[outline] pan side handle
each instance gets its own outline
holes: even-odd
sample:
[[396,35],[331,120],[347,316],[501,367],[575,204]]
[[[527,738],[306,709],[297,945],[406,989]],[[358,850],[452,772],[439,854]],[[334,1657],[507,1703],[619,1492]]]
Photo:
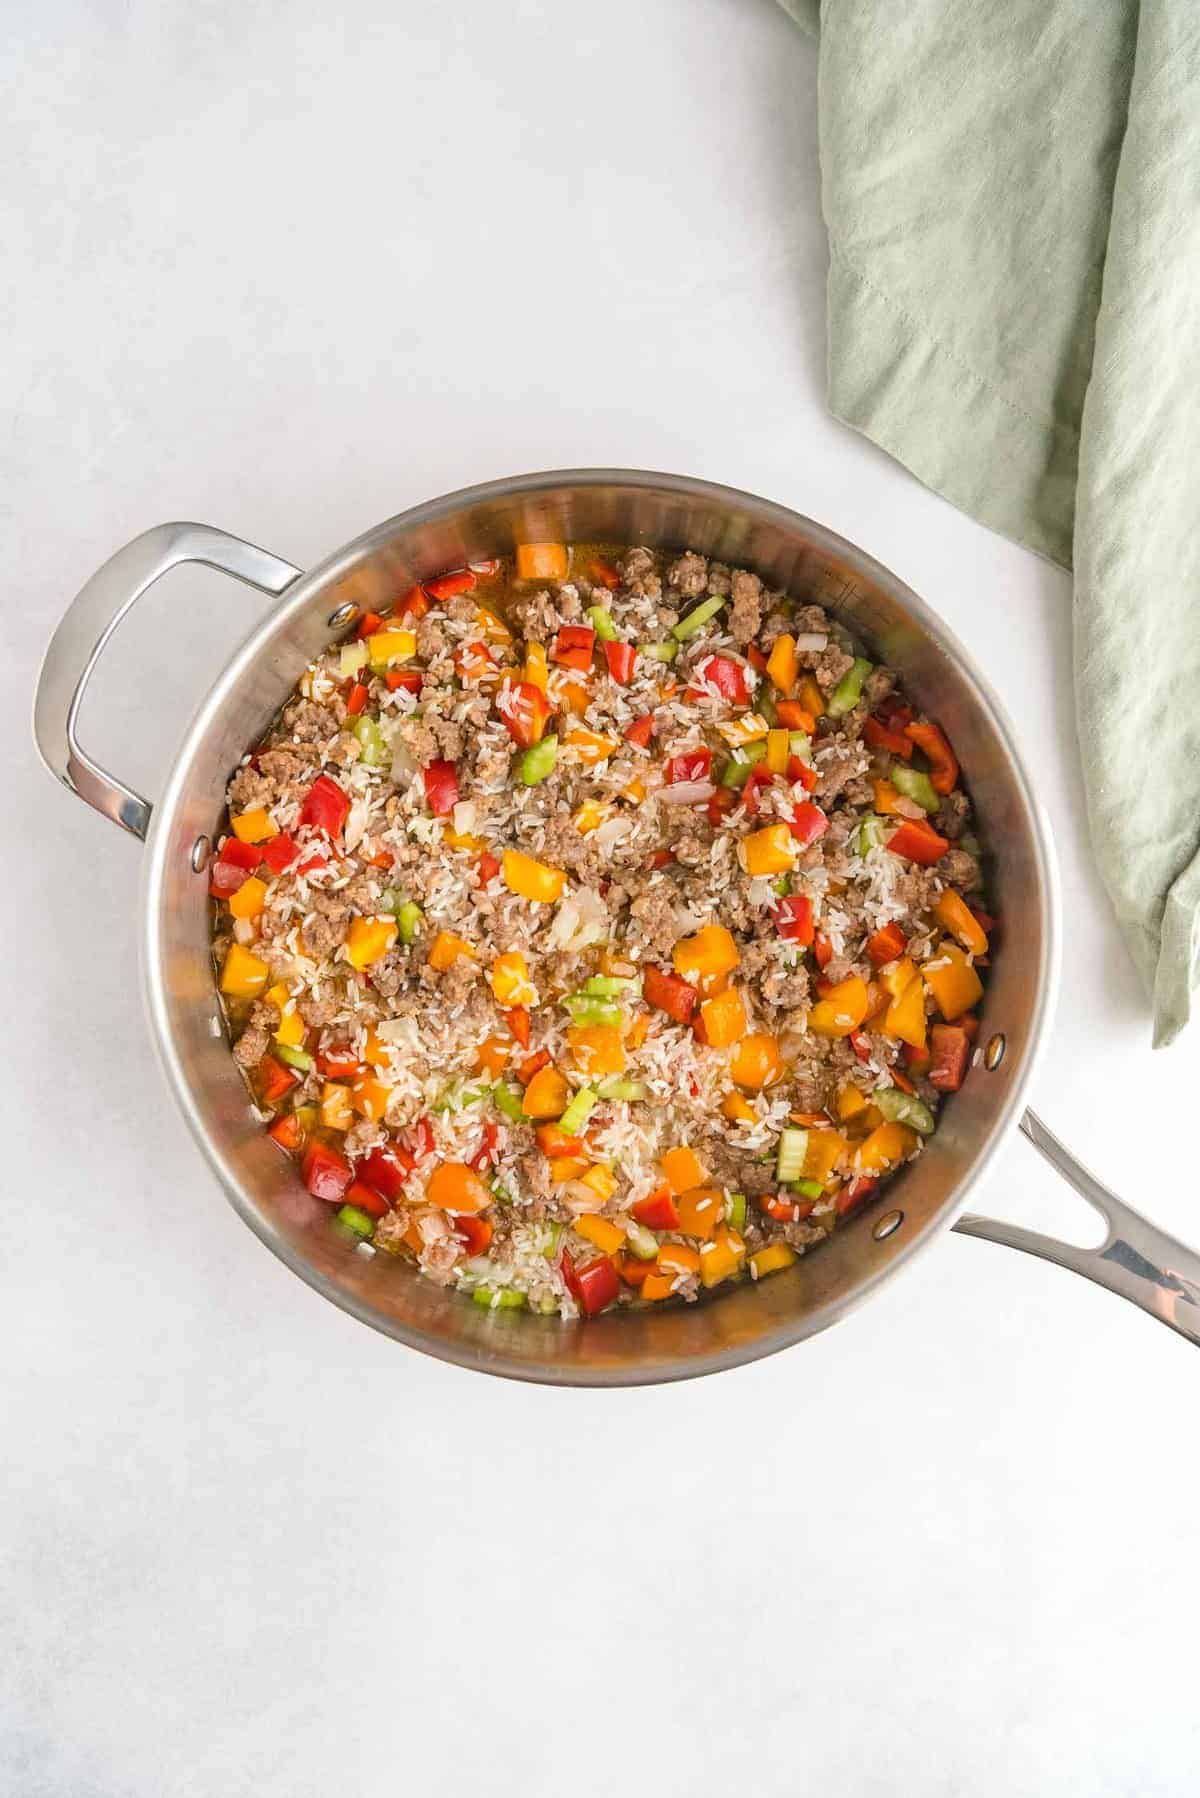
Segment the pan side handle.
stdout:
[[1018,1225],[965,1213],[953,1227],[961,1233],[993,1241],[1058,1264],[1127,1299],[1192,1342],[1200,1345],[1200,1254],[1162,1230],[1111,1192],[1065,1148],[1033,1112],[1027,1110],[1020,1123],[1021,1132],[1077,1193],[1102,1216],[1108,1229],[1105,1240],[1096,1248],[1082,1248]]

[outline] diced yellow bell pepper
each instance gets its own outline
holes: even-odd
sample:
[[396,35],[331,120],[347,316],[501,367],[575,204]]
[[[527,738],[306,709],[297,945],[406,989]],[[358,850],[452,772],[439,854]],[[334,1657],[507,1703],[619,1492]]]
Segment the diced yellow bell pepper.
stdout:
[[712,1242],[706,1243],[700,1251],[700,1278],[705,1287],[712,1287],[728,1278],[736,1272],[747,1253],[746,1243],[739,1233],[722,1225],[718,1229]]
[[796,682],[798,671],[798,662],[795,638],[789,634],[784,634],[776,638],[767,661],[766,674],[777,690],[788,694]]
[[376,669],[383,668],[392,663],[411,659],[416,654],[416,637],[412,631],[401,629],[381,629],[366,639],[369,659],[372,667]]
[[817,1181],[823,1184],[828,1180],[835,1166],[847,1150],[848,1145],[841,1133],[833,1129],[815,1128],[809,1130],[807,1148],[802,1173],[804,1179]]
[[221,991],[230,997],[241,998],[254,998],[264,991],[270,975],[269,965],[237,942],[230,946],[223,964],[220,982]]
[[579,1071],[590,1079],[619,1075],[625,1071],[626,1057],[620,1031],[616,1026],[568,1026],[566,1036],[575,1064]]
[[502,645],[506,645],[512,642],[512,633],[501,617],[490,608],[481,605],[477,608],[475,622],[485,640]]
[[987,955],[989,938],[961,896],[955,890],[947,889],[940,897],[934,908],[934,914],[942,925],[956,937],[967,952],[974,955]]
[[692,1149],[686,1146],[681,1146],[671,1150],[661,1157],[659,1164],[664,1178],[677,1194],[702,1186],[706,1177],[706,1171]]
[[790,871],[796,862],[797,844],[786,824],[778,823],[756,831],[741,839],[738,850],[739,860],[744,871],[751,877],[774,875]]
[[927,1026],[925,1007],[925,988],[909,961],[897,965],[908,968],[911,972],[908,980],[891,1000],[883,1017],[880,1027],[884,1034],[890,1035],[919,1050],[925,1049]]
[[552,903],[561,897],[566,885],[566,877],[563,870],[541,862],[518,851],[506,850],[503,856],[503,879],[510,891],[534,903]]
[[610,758],[620,747],[620,740],[579,727],[573,727],[564,733],[563,746],[572,750],[583,765],[592,766]]
[[250,876],[230,897],[228,903],[232,915],[240,919],[253,919],[263,910],[267,892],[266,884],[256,876]]
[[890,999],[898,999],[918,975],[914,962],[908,957],[902,957],[884,966],[879,972],[878,977],[879,983],[886,991]]
[[391,1087],[374,1076],[359,1076],[351,1085],[351,1102],[354,1110],[366,1120],[376,1122],[384,1120],[392,1091]]
[[749,1256],[749,1264],[755,1278],[758,1279],[794,1264],[797,1259],[795,1252],[785,1243],[770,1245],[755,1251]]
[[805,673],[800,680],[797,695],[798,703],[815,719],[824,715],[826,711],[824,696],[814,676]]
[[693,936],[682,938],[675,945],[672,956],[676,972],[685,978],[691,975],[718,975],[730,972],[740,964],[740,955],[735,939],[726,927],[714,924],[705,926]]
[[530,977],[524,952],[511,950],[498,956],[488,973],[488,980],[497,1003],[505,1009],[536,1006],[539,996]]
[[852,975],[836,985],[809,1010],[808,1029],[813,1034],[834,1038],[847,1036],[860,1027],[869,1009],[870,997],[866,984],[858,975]]
[[717,723],[715,727],[717,731],[731,748],[739,748],[751,742],[761,740],[768,736],[769,728],[767,720],[758,714],[751,712],[743,714],[737,718]]
[[747,1101],[739,1092],[729,1092],[721,1102],[721,1112],[728,1120],[736,1122],[753,1121],[756,1115]]
[[658,1252],[657,1264],[659,1269],[673,1276],[679,1273],[699,1274],[700,1269],[700,1252],[689,1245],[672,1242],[664,1242]]
[[290,989],[286,981],[279,981],[266,990],[263,996],[266,1002],[272,1005],[282,1014],[291,1002],[292,997]]
[[590,835],[613,815],[613,807],[593,799],[586,799],[573,814],[573,822],[580,835]]
[[581,1184],[588,1187],[606,1202],[611,1198],[616,1188],[616,1178],[610,1169],[602,1164],[594,1164],[581,1178]]
[[448,848],[479,854],[488,848],[487,840],[471,833],[458,832],[452,828],[443,828],[442,840]]
[[840,1090],[837,1100],[837,1112],[840,1120],[847,1121],[855,1117],[866,1109],[868,1102],[858,1087],[847,1085]]
[[620,797],[632,804],[639,804],[646,798],[646,788],[641,778],[635,777],[621,791]]
[[723,1217],[723,1201],[721,1191],[716,1188],[699,1186],[678,1194],[677,1205],[680,1230],[685,1234],[703,1241],[711,1239],[716,1231]]
[[275,1040],[284,1046],[299,1047],[304,1043],[306,1029],[303,1018],[295,1007],[289,1006],[281,1015],[280,1022],[275,1034]]
[[605,1255],[612,1255],[619,1251],[625,1240],[625,1232],[612,1221],[593,1214],[585,1214],[574,1219],[571,1227],[579,1235],[591,1243]]
[[330,1130],[348,1131],[354,1122],[350,1091],[345,1085],[327,1081],[322,1088],[320,1103],[320,1119],[323,1126]]
[[239,814],[231,815],[231,823],[235,836],[243,842],[253,845],[269,840],[278,833],[265,808],[258,807]]
[[429,950],[428,965],[437,972],[446,972],[460,957],[475,958],[475,951],[471,944],[452,932],[439,930]]
[[580,1178],[589,1169],[586,1159],[574,1157],[552,1157],[548,1163],[551,1181],[555,1184],[561,1184]]
[[853,1162],[855,1173],[863,1177],[877,1177],[898,1164],[911,1154],[919,1140],[918,1134],[904,1125],[885,1120],[859,1146],[855,1153]]
[[971,1009],[983,995],[983,987],[978,975],[961,948],[947,940],[939,944],[933,957],[922,966],[921,973],[943,1016],[948,1022],[952,1022]]
[[770,729],[767,734],[766,745],[765,766],[768,772],[774,775],[783,775],[786,771],[790,751],[789,732],[785,729]]
[[347,955],[352,966],[360,971],[387,954],[395,943],[398,927],[395,918],[356,917],[351,921],[346,943]]
[[534,642],[526,642],[526,659],[523,672],[523,679],[545,694],[548,686],[548,662],[545,646]]

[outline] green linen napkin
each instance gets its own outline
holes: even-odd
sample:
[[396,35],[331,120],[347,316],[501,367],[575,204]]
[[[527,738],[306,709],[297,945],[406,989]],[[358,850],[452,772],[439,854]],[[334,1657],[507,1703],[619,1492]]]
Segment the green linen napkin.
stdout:
[[819,122],[823,205],[829,236],[829,394],[832,410],[977,519],[1074,570],[1075,680],[1079,737],[1094,850],[1121,926],[1153,1002],[1155,1044],[1168,1044],[1188,1021],[1200,942],[1200,0],[823,0],[781,0],[801,25],[819,34]]

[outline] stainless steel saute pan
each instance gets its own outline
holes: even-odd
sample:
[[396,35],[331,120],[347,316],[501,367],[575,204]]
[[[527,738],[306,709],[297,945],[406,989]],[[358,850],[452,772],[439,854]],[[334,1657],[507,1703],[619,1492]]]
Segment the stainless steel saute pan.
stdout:
[[[119,551],[77,596],[52,639],[36,691],[35,734],[45,764],[70,789],[145,844],[142,949],[146,997],[156,1043],[176,1098],[240,1216],[286,1265],[346,1311],[408,1345],[482,1371],[566,1385],[622,1385],[672,1380],[725,1369],[791,1345],[837,1321],[894,1275],[939,1232],[951,1227],[1055,1261],[1129,1299],[1192,1340],[1200,1342],[1200,1257],[1117,1199],[1078,1164],[1024,1105],[1055,998],[1059,922],[1055,867],[1047,830],[1010,726],[989,686],[939,619],[901,581],[851,544],[811,520],[751,495],[683,477],[589,469],[519,477],[445,496],[382,523],[308,572],[220,531],[188,522],[157,526]],[[1009,929],[989,976],[981,1036],[985,1059],[950,1102],[926,1151],[820,1250],[760,1286],[742,1285],[690,1306],[604,1316],[581,1325],[512,1311],[485,1312],[382,1255],[368,1261],[342,1242],[250,1114],[246,1092],[223,1035],[210,964],[206,865],[230,770],[271,721],[306,665],[363,609],[377,606],[433,572],[505,552],[520,540],[611,540],[684,547],[755,569],[772,585],[826,605],[898,672],[922,706],[945,725],[960,757],[992,865],[994,900]],[[155,808],[91,760],[77,740],[77,711],[91,672],[117,622],[170,568],[196,561],[230,574],[276,599],[201,704]],[[1103,1246],[1087,1249],[962,1211],[972,1188],[1016,1127],[1107,1221]]]

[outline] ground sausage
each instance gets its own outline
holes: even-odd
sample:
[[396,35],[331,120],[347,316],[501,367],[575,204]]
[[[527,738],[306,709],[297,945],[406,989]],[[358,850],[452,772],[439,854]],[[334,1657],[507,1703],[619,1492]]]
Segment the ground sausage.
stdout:
[[694,552],[687,551],[671,564],[667,571],[667,584],[684,598],[695,599],[705,593],[708,583],[708,565],[706,559]]
[[266,1053],[277,1022],[277,1014],[275,1008],[260,1001],[255,1003],[243,1032],[233,1049],[234,1058],[242,1068],[250,1069],[258,1066]]
[[734,570],[731,579],[732,600],[729,618],[729,631],[735,642],[743,646],[751,643],[759,631],[762,615],[762,583],[758,576],[744,570]]

